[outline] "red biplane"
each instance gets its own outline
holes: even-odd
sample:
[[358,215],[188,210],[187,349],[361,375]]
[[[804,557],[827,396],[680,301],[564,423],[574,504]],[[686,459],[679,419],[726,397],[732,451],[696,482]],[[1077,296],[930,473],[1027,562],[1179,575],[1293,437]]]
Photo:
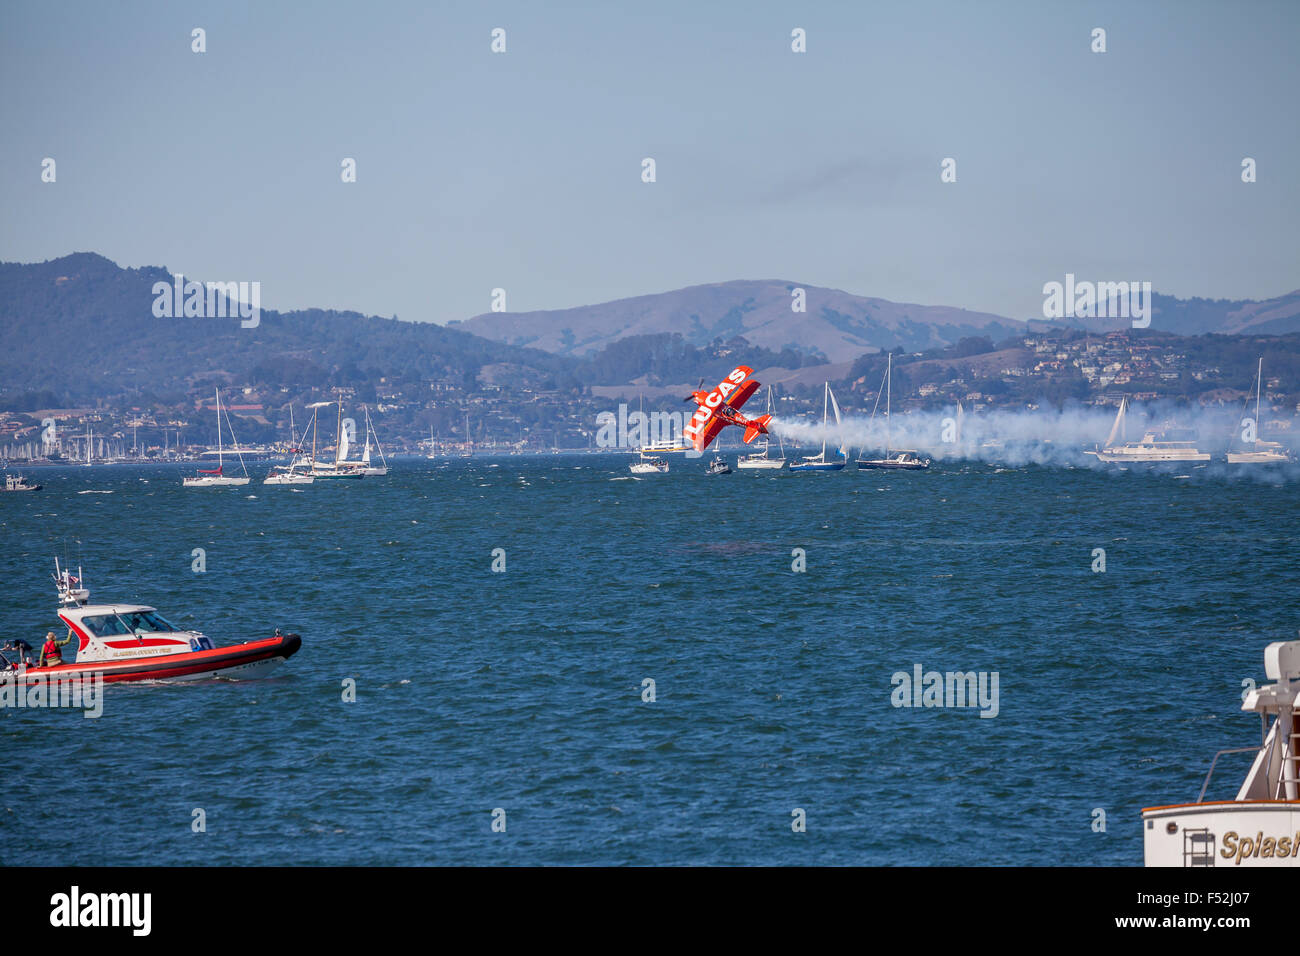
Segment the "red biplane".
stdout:
[[761,385],[752,378],[753,370],[745,366],[738,366],[712,391],[706,392],[702,388],[683,400],[697,402],[698,408],[682,431],[690,438],[696,451],[703,452],[722,429],[730,424],[746,429],[742,441],[750,443],[760,434],[768,434],[767,426],[772,416],[768,413],[750,421],[740,414],[739,409]]

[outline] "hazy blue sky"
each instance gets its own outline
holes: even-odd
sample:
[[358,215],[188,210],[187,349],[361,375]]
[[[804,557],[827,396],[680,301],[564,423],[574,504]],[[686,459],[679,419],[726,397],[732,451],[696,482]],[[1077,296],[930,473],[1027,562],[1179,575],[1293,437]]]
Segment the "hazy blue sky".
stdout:
[[[266,308],[335,307],[440,322],[488,311],[493,287],[505,287],[510,311],[556,308],[734,278],[783,278],[897,300],[962,306],[1022,317],[1041,313],[1043,283],[1072,272],[1084,280],[1151,280],[1158,291],[1184,296],[1267,298],[1300,287],[1300,2],[737,3],[17,3],[0,6],[0,260],[31,261],[94,250],[126,266],[162,265],[201,280],[260,280]],[[340,183],[342,158],[357,159],[358,183]],[[488,51],[493,27],[507,30],[507,54]],[[1093,27],[1106,28],[1108,53],[1089,52]],[[792,28],[807,29],[808,53],[790,52]],[[957,159],[957,183],[940,183],[942,158]],[[191,28],[207,30],[207,53],[191,53]],[[40,182],[42,158],[57,160],[57,183]],[[658,182],[641,183],[641,159],[656,159]],[[1242,184],[1240,162],[1257,160],[1258,183]]]

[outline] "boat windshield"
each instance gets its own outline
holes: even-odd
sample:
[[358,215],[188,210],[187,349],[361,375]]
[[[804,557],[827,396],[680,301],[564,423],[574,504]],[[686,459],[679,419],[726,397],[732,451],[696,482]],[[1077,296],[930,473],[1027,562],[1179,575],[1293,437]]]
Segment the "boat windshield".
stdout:
[[120,635],[130,635],[142,632],[175,632],[175,628],[154,611],[139,611],[120,614],[90,615],[82,618],[83,625],[98,637]]
[[177,629],[154,611],[140,611],[119,615],[134,632],[175,632]]

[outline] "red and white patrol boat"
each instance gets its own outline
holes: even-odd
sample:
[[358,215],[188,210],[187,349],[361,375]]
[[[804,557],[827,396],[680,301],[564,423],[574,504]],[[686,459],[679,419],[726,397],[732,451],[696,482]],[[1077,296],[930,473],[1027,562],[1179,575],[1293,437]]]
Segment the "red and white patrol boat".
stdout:
[[77,576],[60,567],[56,558],[54,579],[59,593],[60,607],[56,612],[78,643],[74,662],[42,667],[11,660],[0,672],[0,681],[16,680],[23,683],[101,676],[104,682],[141,681],[193,681],[219,677],[243,679],[260,677],[298,651],[302,640],[297,634],[281,634],[277,628],[273,637],[220,648],[199,631],[177,629],[150,606],[131,604],[89,604],[89,591],[82,586],[80,567]]

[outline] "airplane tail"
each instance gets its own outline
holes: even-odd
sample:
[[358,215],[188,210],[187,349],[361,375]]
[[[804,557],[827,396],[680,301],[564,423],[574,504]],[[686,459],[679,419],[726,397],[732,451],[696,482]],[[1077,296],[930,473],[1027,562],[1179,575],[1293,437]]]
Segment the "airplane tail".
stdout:
[[765,414],[756,419],[752,420],[746,429],[743,438],[744,443],[749,444],[760,434],[767,434],[767,425],[773,417],[769,414]]

